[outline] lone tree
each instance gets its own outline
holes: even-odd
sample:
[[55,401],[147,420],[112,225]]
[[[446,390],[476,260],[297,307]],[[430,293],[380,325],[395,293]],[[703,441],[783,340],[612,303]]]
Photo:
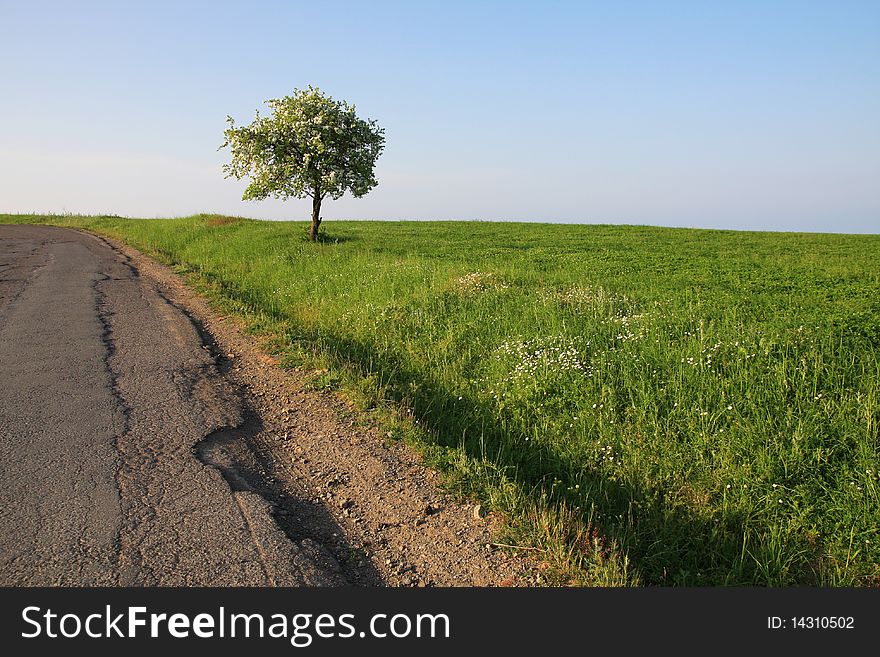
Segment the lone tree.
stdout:
[[362,197],[378,184],[374,174],[375,163],[384,147],[384,130],[373,120],[363,120],[356,116],[355,107],[344,101],[336,101],[310,85],[307,90],[295,90],[292,96],[265,101],[272,111],[271,116],[261,117],[258,110],[255,119],[249,126],[236,127],[232,117],[227,117],[229,128],[224,132],[225,140],[221,147],[231,147],[232,161],[224,166],[225,177],[251,178],[242,200],[261,200],[272,196],[283,199],[312,197],[312,212],[309,239],[315,242],[321,222],[320,213],[322,200],[328,196],[338,200],[349,190],[355,198]]

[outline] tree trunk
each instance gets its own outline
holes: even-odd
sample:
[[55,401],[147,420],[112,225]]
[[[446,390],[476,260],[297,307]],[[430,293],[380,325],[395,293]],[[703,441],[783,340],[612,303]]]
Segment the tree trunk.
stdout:
[[317,193],[313,198],[312,221],[309,236],[310,241],[316,241],[319,227],[321,222],[320,215],[320,211],[322,199]]

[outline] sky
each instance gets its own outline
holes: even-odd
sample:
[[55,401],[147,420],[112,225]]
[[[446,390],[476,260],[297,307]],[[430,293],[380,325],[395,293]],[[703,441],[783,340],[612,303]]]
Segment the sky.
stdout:
[[360,117],[374,119],[385,129],[386,147],[376,166],[379,185],[364,198],[324,202],[323,218],[415,220],[442,219],[634,224],[761,230],[880,233],[880,1],[742,1],[498,2],[221,2],[56,2],[0,0],[0,212],[64,212],[151,217],[213,212],[269,219],[308,219],[310,201],[241,201],[246,182],[223,178],[229,150],[219,150],[227,114],[246,124],[265,101],[311,85],[354,104]]

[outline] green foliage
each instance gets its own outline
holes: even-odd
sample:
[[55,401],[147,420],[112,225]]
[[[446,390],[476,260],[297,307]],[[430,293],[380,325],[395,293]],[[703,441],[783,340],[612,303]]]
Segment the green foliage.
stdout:
[[354,107],[343,101],[336,101],[312,86],[305,90],[295,90],[292,96],[266,101],[272,115],[260,116],[259,111],[251,125],[236,127],[233,117],[228,117],[229,128],[224,132],[225,140],[221,148],[230,147],[232,160],[223,167],[227,177],[251,178],[242,199],[265,199],[271,196],[283,199],[311,197],[321,199],[327,196],[337,200],[347,191],[360,198],[378,184],[374,174],[375,163],[384,146],[384,130],[373,121],[357,118]]
[[248,221],[222,223],[205,216],[177,220],[51,219],[124,237],[130,244],[181,265],[218,300],[279,337],[275,346],[293,359],[314,358],[321,386],[341,384],[367,407],[394,413],[391,434],[422,445],[431,462],[446,469],[457,488],[508,514],[512,543],[534,545],[584,583],[823,585],[877,585],[880,571],[880,236],[759,233],[631,227],[480,223],[336,222],[331,243],[301,242],[298,225]]

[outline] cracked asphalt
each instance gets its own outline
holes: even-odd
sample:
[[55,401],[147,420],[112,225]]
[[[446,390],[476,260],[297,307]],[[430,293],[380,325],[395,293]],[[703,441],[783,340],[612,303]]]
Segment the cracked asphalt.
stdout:
[[204,439],[242,423],[242,403],[220,375],[192,321],[103,240],[85,233],[48,226],[4,226],[0,226],[0,513],[0,585],[106,585],[113,586],[202,585],[333,585],[345,583],[333,558],[312,540],[292,541],[274,522],[267,502],[251,490],[233,490],[219,470],[198,460],[196,447]]

